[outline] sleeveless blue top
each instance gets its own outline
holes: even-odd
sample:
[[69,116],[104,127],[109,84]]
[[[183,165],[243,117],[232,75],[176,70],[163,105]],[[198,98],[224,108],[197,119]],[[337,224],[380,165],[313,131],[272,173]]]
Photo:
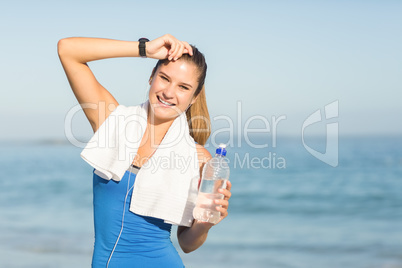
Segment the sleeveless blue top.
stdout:
[[113,180],[105,180],[93,172],[93,195],[94,215],[95,237],[94,250],[92,260],[92,267],[96,268],[100,267],[105,268],[124,267],[139,267],[143,268],[152,267],[184,267],[181,259],[177,251],[170,240],[171,224],[164,223],[164,220],[151,217],[142,216],[129,211],[130,202],[135,179],[139,169],[138,167],[130,166],[119,183]]

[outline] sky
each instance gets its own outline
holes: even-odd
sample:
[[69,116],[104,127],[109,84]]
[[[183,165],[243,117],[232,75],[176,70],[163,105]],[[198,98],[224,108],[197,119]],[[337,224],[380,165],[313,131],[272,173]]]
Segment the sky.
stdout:
[[[208,65],[206,93],[213,131],[225,128],[237,133],[245,128],[268,130],[270,136],[275,130],[280,135],[300,136],[304,132],[313,135],[325,135],[327,122],[338,122],[340,135],[401,135],[402,97],[402,1],[161,1],[1,1],[0,6],[0,76],[1,93],[0,118],[2,125],[0,140],[26,140],[65,139],[67,129],[77,137],[90,137],[93,133],[69,86],[57,55],[57,43],[60,39],[73,36],[96,37],[135,41],[142,37],[153,39],[167,33],[197,46],[205,54]],[[89,64],[100,83],[111,92],[120,104],[136,105],[145,101],[149,76],[156,61],[152,59],[132,58],[100,60]],[[325,106],[336,103],[335,117],[323,120],[303,129],[303,123],[318,110],[325,119]],[[274,130],[273,125],[281,117]]]

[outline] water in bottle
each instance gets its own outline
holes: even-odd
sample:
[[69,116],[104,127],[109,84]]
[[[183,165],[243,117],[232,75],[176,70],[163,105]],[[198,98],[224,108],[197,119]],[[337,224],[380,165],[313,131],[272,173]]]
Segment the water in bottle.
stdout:
[[199,190],[197,199],[196,206],[193,211],[193,217],[198,220],[209,222],[214,224],[218,222],[220,218],[220,212],[216,208],[218,205],[213,201],[216,199],[223,199],[224,195],[218,192],[219,189],[226,188],[226,182],[229,178],[230,172],[227,160],[225,157],[226,155],[226,144],[220,144],[216,151],[216,155],[206,163],[203,169],[202,175],[202,179]]

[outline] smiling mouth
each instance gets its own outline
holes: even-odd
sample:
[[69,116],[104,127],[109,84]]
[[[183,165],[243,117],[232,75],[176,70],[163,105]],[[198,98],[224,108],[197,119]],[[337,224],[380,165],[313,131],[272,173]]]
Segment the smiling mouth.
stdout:
[[157,100],[158,98],[159,102],[167,106],[175,106],[175,104],[172,104],[163,100],[158,96],[157,95]]

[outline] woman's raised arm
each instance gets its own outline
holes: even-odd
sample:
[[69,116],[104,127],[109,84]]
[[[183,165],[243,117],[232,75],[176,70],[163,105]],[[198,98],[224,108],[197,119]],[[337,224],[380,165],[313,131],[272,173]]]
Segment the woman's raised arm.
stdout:
[[62,39],[58,42],[58,52],[60,60],[67,76],[69,82],[74,94],[81,106],[94,131],[95,132],[118,104],[114,97],[98,82],[86,62],[108,58],[123,57],[138,57],[138,42],[95,38],[73,37]]
[[[81,106],[94,131],[95,132],[118,104],[115,98],[98,82],[86,62],[109,58],[124,57],[139,57],[138,41],[126,41],[98,38],[71,37],[62,39],[58,43],[58,54],[74,94]],[[186,42],[180,41],[171,35],[167,34],[146,43],[146,53],[148,57],[156,59],[164,59],[175,60],[179,58],[185,53],[192,55],[192,47]]]

